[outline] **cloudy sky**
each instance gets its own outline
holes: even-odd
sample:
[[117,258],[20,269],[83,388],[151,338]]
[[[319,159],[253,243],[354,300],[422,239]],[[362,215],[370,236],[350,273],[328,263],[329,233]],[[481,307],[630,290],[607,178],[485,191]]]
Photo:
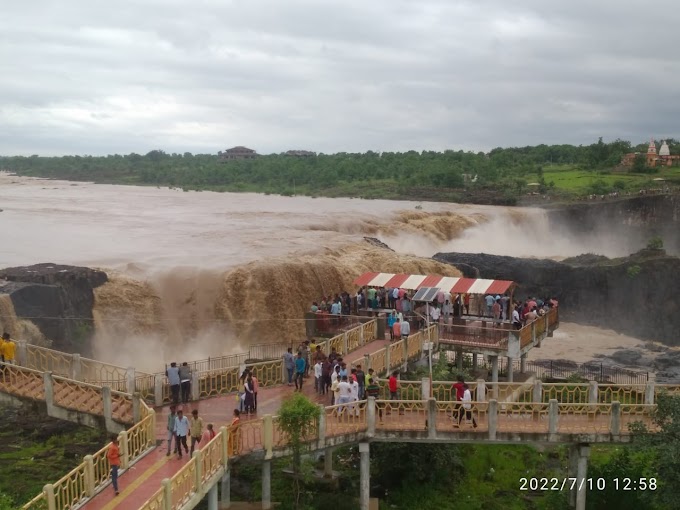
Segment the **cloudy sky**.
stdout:
[[0,155],[144,153],[156,148],[171,152],[214,152],[235,145],[246,145],[266,154],[296,148],[325,152],[378,150],[445,149],[487,150],[497,146],[549,143],[591,143],[599,136],[640,141],[652,137],[680,136],[677,120],[680,116],[680,11],[676,0],[658,0],[653,3],[628,0],[198,0],[116,0],[35,0],[3,3],[0,14]]

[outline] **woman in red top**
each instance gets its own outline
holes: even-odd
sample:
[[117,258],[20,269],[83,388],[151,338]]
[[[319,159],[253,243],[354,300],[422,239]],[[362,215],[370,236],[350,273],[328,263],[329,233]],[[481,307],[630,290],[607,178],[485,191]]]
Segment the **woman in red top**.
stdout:
[[117,436],[113,436],[111,442],[107,451],[107,457],[109,464],[111,468],[111,477],[112,483],[114,490],[116,496],[119,495],[118,484],[118,472],[120,465],[120,455]]

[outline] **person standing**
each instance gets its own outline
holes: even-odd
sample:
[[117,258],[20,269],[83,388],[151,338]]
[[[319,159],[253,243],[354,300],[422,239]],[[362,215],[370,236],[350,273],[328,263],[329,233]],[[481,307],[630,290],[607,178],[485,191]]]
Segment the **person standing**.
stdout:
[[190,456],[192,456],[195,449],[195,444],[200,443],[203,432],[203,419],[198,416],[198,410],[194,409],[192,412],[192,416],[189,422],[191,439]]
[[350,381],[351,391],[351,401],[352,403],[350,407],[350,415],[359,416],[359,409],[358,405],[359,397],[359,385],[356,377],[352,377]]
[[392,310],[392,311],[387,317],[387,326],[389,330],[390,338],[391,342],[394,338],[393,326],[396,321],[396,311]]
[[[462,406],[464,410],[466,421],[472,421],[473,428],[477,428],[477,424],[475,419],[472,413],[472,405],[471,403],[472,399],[471,392],[468,385],[466,383],[462,386],[464,387],[464,392],[462,400]],[[458,424],[460,426],[463,416],[462,411],[459,415]]]
[[240,412],[239,409],[233,409],[233,418],[231,423],[228,429],[228,451],[229,455],[235,455],[240,452],[241,446],[240,416]]
[[[390,400],[395,401],[399,399],[398,390],[399,392],[399,387],[398,376],[399,372],[394,370],[388,380],[388,386],[390,393]],[[399,414],[404,414],[404,411],[400,409]],[[389,410],[386,414],[390,414]]]
[[314,366],[315,386],[315,390],[318,394],[322,394],[322,387],[323,367],[321,361],[317,360]]
[[358,390],[358,399],[362,401],[365,397],[365,390],[366,376],[359,363],[356,368],[356,379],[359,387]]
[[173,404],[176,406],[179,404],[180,390],[180,381],[179,370],[177,367],[175,362],[172,362],[170,366],[166,371],[166,374],[170,387]]
[[400,334],[401,332],[401,337],[403,340],[407,340],[410,334],[410,325],[409,321],[405,319],[401,325],[401,329]]
[[397,317],[392,327],[393,332],[392,339],[392,340],[397,341],[401,340],[401,323],[399,318]]
[[295,383],[296,391],[302,391],[302,387],[304,379],[306,368],[306,360],[304,359],[302,351],[300,351],[295,361]]
[[182,456],[182,447],[184,447],[185,453],[189,454],[189,449],[187,443],[187,436],[189,432],[189,424],[188,419],[184,416],[182,410],[178,410],[177,415],[175,419],[174,432],[176,436],[178,456],[180,460]]
[[181,389],[182,397],[182,402],[186,404],[190,401],[191,379],[191,370],[187,362],[184,362],[178,371],[179,373]]
[[340,406],[337,410],[339,418],[343,414],[347,405],[351,401],[352,393],[352,388],[348,380],[347,376],[343,376],[337,387],[338,395],[338,402],[337,402]]
[[114,490],[115,496],[119,495],[118,477],[118,473],[120,465],[120,453],[118,443],[118,439],[115,435],[111,439],[111,443],[108,447],[106,456],[110,466],[111,472],[110,470],[112,485]]
[[340,374],[340,365],[336,365],[332,370],[331,377],[331,405],[335,405],[338,400],[338,385],[341,381]]
[[[376,381],[372,376],[368,380],[368,384],[366,387],[366,394],[368,398],[379,399],[380,388]],[[376,403],[376,407],[378,408],[379,416],[380,421],[382,422],[383,414],[382,410],[383,404]]]
[[167,452],[166,456],[170,456],[171,452],[172,442],[173,444],[173,437],[175,440],[175,447],[173,453],[177,453],[178,449],[178,442],[174,431],[175,429],[176,409],[175,405],[170,405],[170,413],[168,416],[167,425],[168,437]]
[[287,372],[288,380],[288,386],[292,386],[293,380],[293,376],[295,368],[295,361],[294,357],[292,353],[292,348],[288,348],[286,353],[283,354],[284,365]]
[[207,426],[206,430],[202,433],[201,439],[200,441],[201,449],[205,447],[216,435],[214,431],[213,424],[209,423]]
[[3,361],[8,364],[16,364],[15,358],[16,350],[16,344],[11,338],[9,333],[4,332],[2,339],[2,347],[0,350],[0,354],[2,354]]
[[456,382],[451,385],[451,390],[456,401],[453,405],[453,419],[460,423],[461,418],[462,420],[463,413],[461,409],[461,404],[458,403],[463,400],[463,396],[465,393],[465,380],[462,375],[456,376]]
[[254,412],[257,412],[257,403],[258,399],[257,399],[259,387],[259,380],[257,379],[255,370],[253,369],[251,373],[252,377],[253,399],[253,408]]
[[245,391],[245,396],[244,405],[246,413],[250,414],[255,412],[254,405],[254,385],[251,373],[250,375],[249,373],[244,385]]

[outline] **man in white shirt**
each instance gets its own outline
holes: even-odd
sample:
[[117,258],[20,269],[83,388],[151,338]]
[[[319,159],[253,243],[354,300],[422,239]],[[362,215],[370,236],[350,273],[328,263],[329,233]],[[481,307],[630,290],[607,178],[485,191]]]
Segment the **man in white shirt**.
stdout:
[[[351,402],[358,402],[359,398],[359,387],[358,382],[353,378],[350,384],[351,388]],[[355,414],[357,417],[359,414],[358,404],[352,404],[350,407],[350,415]]]
[[315,384],[315,388],[318,394],[322,392],[322,378],[323,370],[321,361],[317,360],[316,364],[314,366]]
[[335,403],[341,405],[338,409],[338,416],[342,415],[346,407],[346,406],[341,404],[347,404],[351,401],[352,393],[352,388],[348,380],[347,376],[343,376],[340,383],[338,383],[338,402]]
[[518,309],[516,308],[515,308],[512,313],[512,319],[513,325],[517,330],[521,329],[522,326]]
[[404,320],[402,324],[401,325],[401,338],[403,339],[407,339],[410,334],[410,325],[408,320]]
[[187,436],[189,432],[189,422],[186,416],[183,416],[183,411],[178,409],[177,414],[175,420],[174,431],[176,438],[176,442],[178,451],[178,455],[181,460],[182,456],[182,446],[188,456],[189,450],[187,443]]
[[433,322],[438,322],[440,317],[440,313],[441,313],[438,307],[432,307],[430,313],[432,321]]
[[472,421],[473,427],[477,429],[477,424],[475,419],[472,413],[472,405],[471,403],[472,399],[471,392],[467,383],[463,384],[464,390],[464,394],[462,399],[463,405],[464,413],[459,413],[458,422],[459,427],[465,414],[466,421]]

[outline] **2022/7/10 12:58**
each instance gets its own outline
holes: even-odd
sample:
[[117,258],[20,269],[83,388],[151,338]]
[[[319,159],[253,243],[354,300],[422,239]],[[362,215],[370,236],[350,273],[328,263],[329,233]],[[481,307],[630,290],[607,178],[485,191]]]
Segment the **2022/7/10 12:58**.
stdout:
[[609,481],[604,478],[578,478],[574,477],[560,478],[520,478],[520,491],[570,491],[575,490],[602,491],[606,489],[608,485],[613,485],[614,490],[629,491],[653,491],[657,490],[658,486],[656,478],[614,478]]

